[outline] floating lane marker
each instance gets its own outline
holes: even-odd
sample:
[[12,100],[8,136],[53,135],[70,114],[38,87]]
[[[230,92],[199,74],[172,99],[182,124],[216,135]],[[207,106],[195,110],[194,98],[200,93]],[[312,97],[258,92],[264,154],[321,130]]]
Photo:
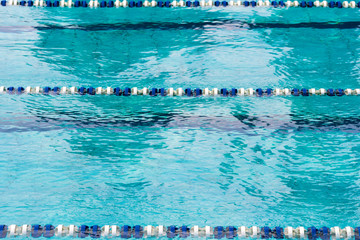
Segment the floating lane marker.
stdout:
[[55,88],[47,87],[8,87],[0,86],[0,94],[32,94],[55,95],[71,94],[86,95],[105,95],[128,96],[144,95],[155,96],[185,96],[189,97],[210,96],[256,96],[260,97],[265,96],[313,96],[317,95],[324,96],[340,96],[349,95],[360,96],[360,89],[326,89],[322,88],[318,89],[313,88],[309,89],[304,88],[300,89],[295,88],[293,89],[286,88],[282,89],[278,88],[274,89],[269,88],[265,89],[257,88],[259,89],[247,88],[249,89],[241,88],[220,88],[222,89],[215,88],[211,89],[207,88],[203,89],[197,88],[176,88],[178,89],[170,88],[167,89],[163,88],[136,88],[138,87],[130,88],[126,87],[124,88],[116,87],[114,88],[110,87],[104,88],[100,87],[96,88],[90,87],[79,87],[81,88],[73,87],[53,87]]
[[291,7],[310,8],[314,7],[333,8],[360,8],[360,2],[350,1],[273,1],[265,0],[251,1],[231,0],[227,1],[223,0],[204,0],[186,1],[182,0],[178,1],[174,0],[170,1],[152,0],[151,1],[147,0],[143,1],[139,0],[135,1],[119,0],[112,0],[108,1],[102,0],[101,1],[95,0],[82,1],[78,0],[53,0],[55,1],[47,0],[0,0],[0,6],[17,6],[40,7],[66,7],[70,8],[74,7],[104,8],[112,8],[127,7],[131,8],[148,7],[158,7],[162,8],[179,7],[276,7]]
[[353,239],[360,240],[359,231],[360,227],[353,228],[349,227],[341,228],[336,226],[331,228],[325,227],[318,228],[314,227],[305,228],[303,227],[296,227],[298,228],[288,227],[284,228],[278,227],[271,228],[266,226],[262,227],[253,226],[249,228],[244,226],[234,227],[236,226],[226,226],[228,227],[218,226],[214,227],[208,226],[203,227],[195,226],[189,227],[185,225],[181,226],[150,226],[152,225],[142,226],[138,225],[134,226],[125,225],[121,226],[113,225],[107,225],[103,226],[95,225],[91,226],[83,225],[71,225],[67,226],[63,225],[54,226],[50,224],[44,225],[38,225],[24,225],[20,226],[16,225],[0,225],[0,238],[8,238],[20,236],[23,237],[31,237],[36,238],[43,237],[47,238],[56,237],[101,238],[99,237],[110,238],[148,238],[152,237],[183,238],[191,237],[194,238],[212,238],[219,239],[226,238],[230,239],[237,238],[256,238],[267,239],[271,238],[280,239],[307,239],[312,240],[316,239],[327,240],[344,239],[348,240]]

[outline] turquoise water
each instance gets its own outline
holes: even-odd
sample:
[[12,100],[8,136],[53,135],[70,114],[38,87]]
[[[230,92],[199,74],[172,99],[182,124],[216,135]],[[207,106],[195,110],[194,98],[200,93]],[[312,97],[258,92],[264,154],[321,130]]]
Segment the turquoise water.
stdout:
[[[360,141],[360,97],[301,97],[223,98],[80,96],[1,95],[0,136],[0,222],[7,224],[96,224],[209,225],[332,226],[358,226],[360,191],[359,163]],[[63,9],[0,7],[0,60],[1,86],[79,86],[108,87],[218,87],[359,88],[359,9],[283,9],[261,8],[173,9]]]

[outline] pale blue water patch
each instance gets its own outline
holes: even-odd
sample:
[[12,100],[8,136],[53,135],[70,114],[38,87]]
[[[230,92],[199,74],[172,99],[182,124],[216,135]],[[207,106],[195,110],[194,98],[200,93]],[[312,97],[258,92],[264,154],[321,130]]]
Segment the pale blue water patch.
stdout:
[[[1,209],[0,222],[8,224],[40,223],[65,224],[142,224],[253,225],[356,226],[359,214],[359,147],[360,117],[358,97],[340,97],[184,98],[92,96],[54,96],[2,95],[0,122],[0,177]],[[359,9],[253,9],[249,8],[189,9],[63,9],[0,7],[2,19],[0,26],[0,60],[1,86],[53,86],[134,87],[238,87],[359,88]]]

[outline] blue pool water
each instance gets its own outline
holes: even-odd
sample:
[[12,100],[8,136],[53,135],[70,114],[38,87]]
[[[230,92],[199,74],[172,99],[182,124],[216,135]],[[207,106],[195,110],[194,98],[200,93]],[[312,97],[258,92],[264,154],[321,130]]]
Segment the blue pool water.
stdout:
[[[0,135],[0,222],[7,224],[100,224],[205,225],[336,226],[357,226],[360,212],[360,166],[359,162],[360,124],[359,97],[264,97],[210,98],[82,96],[1,95]],[[285,88],[359,88],[359,32],[360,18],[358,9],[275,9],[271,8],[163,9],[61,9],[0,7],[0,60],[1,86],[34,86],[170,87]]]

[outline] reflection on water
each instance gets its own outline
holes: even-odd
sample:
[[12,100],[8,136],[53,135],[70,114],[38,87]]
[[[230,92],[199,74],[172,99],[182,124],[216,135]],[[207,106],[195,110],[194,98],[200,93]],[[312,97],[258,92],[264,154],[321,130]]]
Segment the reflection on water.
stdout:
[[[284,225],[356,225],[359,208],[359,166],[358,162],[360,118],[358,97],[181,98],[92,96],[15,96],[3,95],[2,100],[0,151],[0,188],[2,199],[0,221],[7,223],[24,223],[49,222],[55,224],[169,224],[252,225],[257,224]],[[165,9],[56,9],[0,8],[4,21],[0,29],[0,68],[4,85],[78,86],[197,87],[309,87],[358,88],[358,32],[359,18],[353,10],[303,9],[213,9],[207,10]]]

